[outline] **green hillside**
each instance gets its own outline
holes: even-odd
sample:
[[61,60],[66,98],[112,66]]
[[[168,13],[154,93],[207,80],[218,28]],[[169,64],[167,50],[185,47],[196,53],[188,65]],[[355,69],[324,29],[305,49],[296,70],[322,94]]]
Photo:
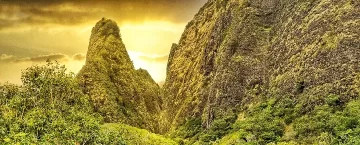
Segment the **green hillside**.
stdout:
[[100,126],[100,134],[105,138],[101,138],[102,143],[105,144],[120,144],[141,145],[171,145],[176,145],[177,143],[170,139],[163,137],[163,136],[152,133],[144,129],[141,129],[127,125],[114,123],[108,123]]
[[342,144],[353,145],[360,144],[360,1],[356,0],[209,0],[187,25],[178,43],[172,45],[169,56],[166,80],[162,88],[158,86],[145,69],[136,70],[122,41],[120,30],[115,21],[104,18],[99,21],[92,30],[85,64],[79,73],[67,73],[66,68],[53,61],[48,61],[46,65],[35,65],[23,71],[21,78],[23,85],[0,84],[0,144],[109,144],[154,145],[192,144],[197,145],[238,145],[247,144],[254,145],[261,144],[298,145],[306,144],[329,145]]

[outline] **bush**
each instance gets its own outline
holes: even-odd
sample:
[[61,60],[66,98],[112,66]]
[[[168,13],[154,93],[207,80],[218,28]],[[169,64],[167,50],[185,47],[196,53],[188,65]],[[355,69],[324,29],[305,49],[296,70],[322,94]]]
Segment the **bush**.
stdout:
[[190,138],[194,136],[199,133],[202,129],[201,124],[201,118],[197,117],[193,118],[191,118],[189,119],[175,131],[172,135],[172,137],[176,137],[183,138],[183,139]]
[[231,125],[235,122],[236,118],[236,116],[235,114],[231,114],[231,115],[223,117],[224,118],[217,119],[212,122],[210,127],[208,130],[204,131],[200,138],[201,141],[206,142],[214,141],[218,139],[221,139],[224,135],[228,134],[232,127]]
[[[330,144],[360,144],[360,117],[359,113],[360,105],[360,100],[353,100],[347,104],[343,110],[339,110],[338,108],[334,107],[330,107],[329,104],[334,105],[333,103],[328,103],[329,105],[318,106],[310,113],[299,118],[294,121],[294,129],[297,133],[296,139],[300,142],[309,143],[320,142],[321,140],[325,141],[330,142]],[[330,97],[331,101],[328,102],[338,102],[333,100],[337,97]]]
[[89,98],[82,93],[73,74],[66,73],[65,67],[61,66],[57,63],[48,62],[45,66],[33,66],[23,71],[21,79],[24,85],[20,86],[11,85],[7,84],[1,87],[0,92],[0,114],[0,139],[10,144],[22,143],[23,144],[37,144],[41,143],[52,144],[63,144],[90,143],[95,141],[98,135],[101,118],[94,115],[88,102]]

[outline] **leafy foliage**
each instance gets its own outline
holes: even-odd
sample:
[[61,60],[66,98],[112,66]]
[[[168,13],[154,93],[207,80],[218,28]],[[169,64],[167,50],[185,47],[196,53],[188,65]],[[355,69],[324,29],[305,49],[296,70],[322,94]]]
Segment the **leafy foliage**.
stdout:
[[359,113],[360,105],[360,100],[354,100],[347,104],[344,109],[340,110],[335,110],[337,109],[328,105],[320,106],[316,107],[309,115],[305,115],[295,120],[293,125],[294,127],[294,131],[298,134],[294,137],[301,142],[308,143],[319,142],[323,142],[329,144],[360,144],[360,117]]
[[181,127],[177,129],[173,136],[179,137],[182,138],[187,138],[192,137],[201,131],[202,127],[201,126],[201,118],[192,118],[188,120],[187,120],[184,125],[180,126]]
[[[169,59],[167,78],[164,87],[165,98],[162,98],[162,91],[145,70],[135,70],[120,36],[117,24],[111,20],[103,19],[97,23],[92,32],[86,63],[76,79],[73,74],[66,73],[65,67],[51,62],[44,66],[33,66],[24,71],[22,75],[23,86],[7,84],[0,86],[0,143],[8,144],[177,144],[173,141],[141,129],[114,122],[119,122],[147,129],[156,132],[173,131],[170,136],[182,144],[360,144],[360,86],[358,36],[359,21],[357,21],[359,1],[351,0],[342,0],[334,2],[329,0],[311,1],[277,1],[221,0],[208,2],[188,25],[178,44],[174,48]],[[236,110],[230,116],[223,115],[230,110]]]
[[173,141],[149,132],[145,130],[121,124],[105,124],[101,125],[103,121],[102,116],[94,111],[89,97],[83,93],[73,73],[67,73],[65,67],[53,62],[49,62],[45,65],[41,66],[33,66],[23,71],[22,76],[23,85],[19,86],[8,84],[0,86],[0,142],[6,144],[100,144],[162,144],[166,145],[177,144]]
[[249,111],[245,119],[241,120],[238,120],[233,126],[234,130],[238,130],[241,134],[240,139],[241,137],[244,141],[253,143],[258,144],[264,144],[279,141],[281,137],[284,133],[283,131],[284,129],[284,125],[283,120],[280,116],[282,110],[277,110],[278,106],[276,106],[272,100],[271,101],[264,103],[262,103],[256,107],[252,110]]
[[88,102],[89,98],[81,92],[75,79],[73,74],[66,73],[66,68],[56,63],[49,62],[45,66],[33,66],[22,72],[22,77],[23,86],[18,86],[7,84],[1,86],[0,93],[0,107],[1,111],[0,122],[0,139],[9,144],[19,143],[28,144],[33,143],[62,144],[89,143],[95,141],[99,133],[99,126],[101,119],[92,113],[92,109]]
[[284,144],[359,144],[360,138],[360,123],[360,100],[355,99],[346,104],[344,103],[335,103],[339,102],[336,95],[332,95],[324,99],[326,99],[327,104],[317,106],[311,111],[303,114],[301,104],[296,104],[295,101],[285,98],[276,100],[272,99],[266,101],[246,111],[245,117],[237,120],[233,125],[232,132],[216,142],[218,144],[267,144],[269,143]]
[[200,137],[200,141],[205,142],[215,141],[216,140],[221,138],[225,135],[229,133],[229,132],[232,128],[232,126],[231,126],[234,122],[236,120],[236,116],[232,115],[228,116],[226,116],[219,119],[214,120],[211,124],[210,128],[203,132],[203,133]]
[[106,123],[108,124],[101,125],[100,135],[102,138],[101,137],[97,143],[104,144],[130,144],[130,145],[134,144],[159,145],[174,145],[177,143],[169,139],[167,139],[160,135],[157,135],[148,131],[143,129],[139,129],[135,127],[127,126],[129,125],[110,123]]

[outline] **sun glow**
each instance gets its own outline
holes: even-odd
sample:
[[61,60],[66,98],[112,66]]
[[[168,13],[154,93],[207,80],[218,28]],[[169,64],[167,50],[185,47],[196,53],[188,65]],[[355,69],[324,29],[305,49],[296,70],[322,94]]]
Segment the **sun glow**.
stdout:
[[[151,21],[153,22],[137,23],[126,23],[120,26],[120,30],[122,37],[123,41],[134,64],[135,68],[142,68],[147,70],[156,82],[160,82],[165,80],[166,75],[167,57],[163,57],[168,55],[171,47],[172,43],[176,43],[180,38],[185,25],[186,24],[177,24],[168,22],[160,21]],[[142,59],[142,57],[146,57],[150,59]]]
[[182,32],[184,28],[185,24],[178,24],[167,22],[159,21],[155,21],[151,22],[147,22],[138,24],[130,23],[126,23],[120,26],[120,29],[123,40],[128,50],[140,52],[148,54],[154,54],[161,55],[168,54],[170,50],[172,43],[176,43],[180,38]]
[[[120,24],[119,25],[123,41],[132,60],[136,69],[142,68],[147,70],[156,82],[164,81],[166,76],[167,56],[169,53],[172,43],[177,43],[186,24],[180,24],[163,21],[149,21],[151,22],[137,23],[131,23],[131,22]],[[93,25],[89,23],[75,27],[65,26],[51,27],[46,25],[40,28],[23,27],[20,29],[10,29],[1,32],[0,43],[3,45],[9,45],[21,37],[22,43],[13,44],[13,47],[18,48],[31,48],[32,56],[26,56],[28,58],[57,53],[59,51],[68,58],[67,61],[59,61],[60,63],[65,65],[70,72],[77,73],[85,63],[85,59],[79,60],[72,60],[72,56],[78,53],[85,55],[88,47],[89,39]],[[21,63],[13,62],[7,63],[0,63],[0,67],[8,68],[8,70],[0,72],[0,82],[10,81],[12,83],[20,84],[20,80],[21,70],[25,69],[30,66],[36,64],[41,64],[38,62],[23,62]],[[14,56],[15,54],[10,54],[4,53],[3,56],[9,56],[16,57],[16,59],[23,59],[22,56]],[[24,56],[26,55],[19,52],[16,54]],[[29,35],[33,36],[31,38],[27,36]],[[38,50],[40,54],[36,54]],[[3,61],[6,58],[2,58]]]

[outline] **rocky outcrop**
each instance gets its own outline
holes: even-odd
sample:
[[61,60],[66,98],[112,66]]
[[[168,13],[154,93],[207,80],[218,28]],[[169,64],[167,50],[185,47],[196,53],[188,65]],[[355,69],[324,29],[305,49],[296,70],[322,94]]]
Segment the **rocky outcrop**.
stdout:
[[122,41],[117,24],[111,20],[103,18],[96,25],[92,30],[92,33],[90,39],[86,62],[82,69],[77,76],[84,92],[90,96],[92,104],[96,111],[102,115],[105,122],[118,122],[128,124],[133,126],[147,129],[154,132],[158,132],[158,122],[157,120],[161,105],[160,88],[152,79],[148,72],[142,69],[136,70],[135,69],[131,60]]
[[332,94],[339,95],[342,102],[346,102],[360,93],[355,86],[355,78],[360,76],[360,29],[360,3],[355,0],[316,0],[307,1],[295,0],[291,1],[281,0],[209,0],[187,26],[178,44],[173,45],[169,59],[166,81],[164,85],[165,93],[165,111],[167,115],[169,129],[175,129],[187,119],[200,116],[204,128],[208,128],[213,120],[245,109],[256,101],[268,98],[280,98],[286,96],[292,98],[294,102],[306,100],[302,110],[306,111],[325,102],[322,97]]

